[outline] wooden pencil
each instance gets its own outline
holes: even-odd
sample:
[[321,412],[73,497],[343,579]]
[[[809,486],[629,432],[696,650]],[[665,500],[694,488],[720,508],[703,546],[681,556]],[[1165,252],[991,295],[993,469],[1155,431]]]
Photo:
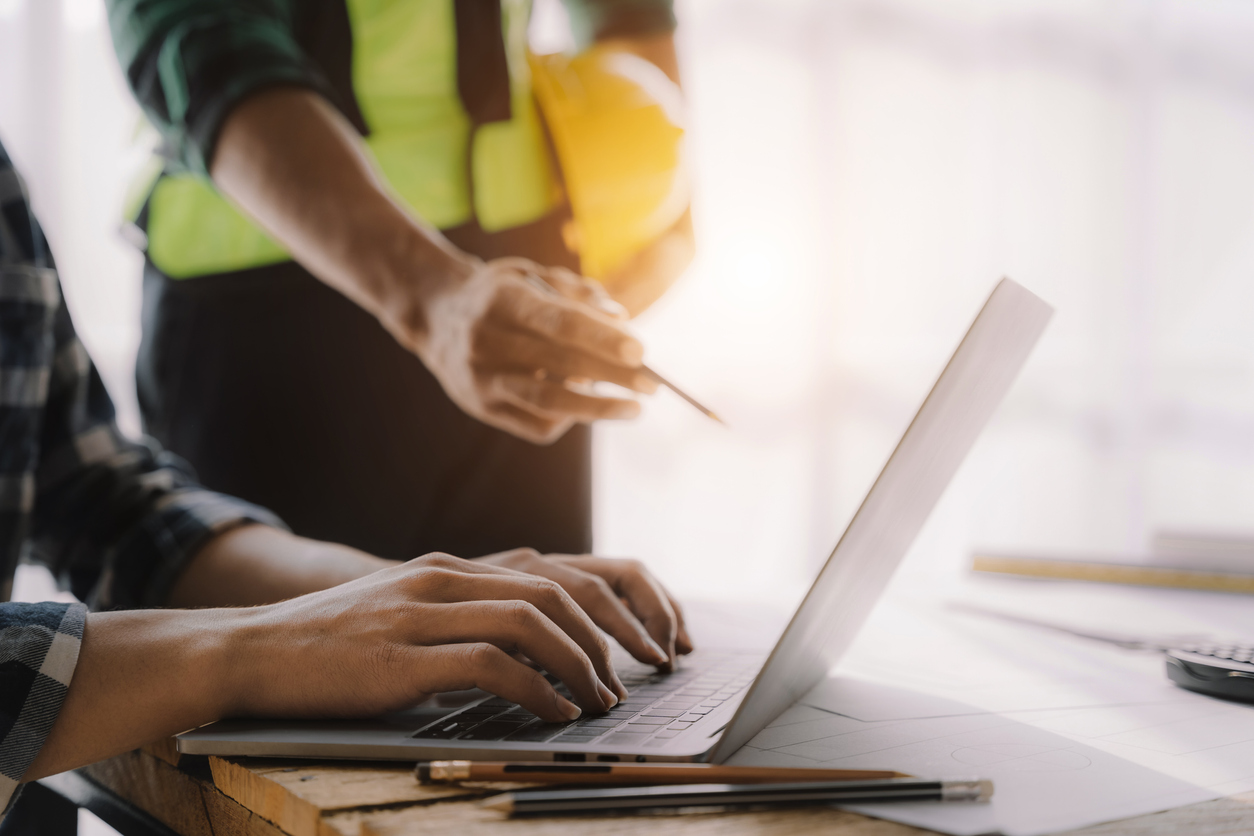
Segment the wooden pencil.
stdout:
[[759,767],[742,767],[687,763],[579,763],[557,762],[491,762],[452,760],[418,763],[415,773],[421,783],[435,783],[465,781],[504,781],[555,784],[623,784],[640,785],[719,783],[775,783],[853,780],[873,780],[912,777],[895,771]]

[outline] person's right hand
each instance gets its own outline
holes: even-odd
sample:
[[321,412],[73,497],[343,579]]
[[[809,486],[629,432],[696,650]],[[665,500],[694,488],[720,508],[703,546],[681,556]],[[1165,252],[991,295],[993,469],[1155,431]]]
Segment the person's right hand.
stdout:
[[[236,716],[362,717],[410,707],[437,692],[481,688],[520,705],[548,722],[573,720],[584,710],[599,713],[613,707],[627,692],[613,671],[608,644],[596,626],[557,582],[532,575],[434,553],[333,588],[267,606],[237,611],[243,643],[235,658],[252,661],[239,670],[238,702],[230,708]],[[539,672],[514,658],[520,652],[565,683],[578,706],[561,696]]]
[[[643,347],[623,328],[624,311],[591,282],[565,270],[545,268],[521,258],[506,258],[485,262],[467,257],[457,275],[422,285],[414,283],[414,298],[396,305],[380,319],[400,342],[419,355],[453,401],[464,411],[483,422],[534,443],[549,444],[561,437],[573,423],[637,417],[641,407],[632,399],[594,394],[588,385],[603,380],[646,395],[656,391],[657,383],[642,370]],[[547,284],[555,293],[547,292],[535,282]]]

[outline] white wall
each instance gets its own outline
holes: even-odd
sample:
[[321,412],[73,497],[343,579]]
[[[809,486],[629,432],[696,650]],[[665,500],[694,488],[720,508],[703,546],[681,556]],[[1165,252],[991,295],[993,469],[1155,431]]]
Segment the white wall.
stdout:
[[684,60],[699,175],[700,261],[685,282],[640,323],[653,363],[710,402],[735,428],[726,432],[664,398],[638,424],[601,431],[598,482],[599,546],[608,552],[644,554],[679,588],[752,594],[808,577],[828,551],[976,308],[999,276],[1012,276],[1055,304],[1059,313],[1021,381],[913,550],[900,583],[933,585],[957,577],[976,546],[1050,553],[1142,552],[1157,527],[1254,530],[1254,329],[1248,327],[1254,291],[1254,7],[1242,2],[1060,2],[1056,0],[693,2],[682,3]]
[[[1254,243],[1254,7],[1242,0],[680,0],[682,56],[699,190],[700,258],[681,285],[638,323],[652,363],[730,419],[732,429],[717,428],[665,393],[636,424],[604,427],[598,434],[597,526],[600,551],[642,556],[682,592],[764,595],[796,589],[825,555],[970,318],[998,276],[1011,275],[1054,303],[1060,312],[1023,378],[915,547],[900,582],[933,585],[957,576],[974,546],[1050,552],[1134,552],[1160,527],[1254,529],[1254,334],[1250,327]],[[26,171],[56,250],[76,319],[132,430],[136,427],[131,366],[138,335],[138,259],[115,234],[125,182],[145,151],[132,145],[136,115],[111,57],[98,0],[0,0],[0,133]]]

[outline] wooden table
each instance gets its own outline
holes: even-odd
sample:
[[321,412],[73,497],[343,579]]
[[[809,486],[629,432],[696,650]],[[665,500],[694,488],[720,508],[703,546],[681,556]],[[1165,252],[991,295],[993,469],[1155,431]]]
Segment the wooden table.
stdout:
[[[729,836],[737,834],[868,836],[917,836],[931,832],[832,809],[815,808],[780,811],[639,817],[575,817],[511,820],[479,808],[475,801],[509,786],[442,787],[418,785],[408,765],[310,763],[178,756],[172,741],[124,755],[79,771],[72,780],[104,789],[107,797],[127,802],[180,836],[526,836],[574,836],[591,833],[603,836],[661,836],[682,831],[683,836]],[[1254,833],[1254,793],[1076,831],[1087,836],[1216,836]]]

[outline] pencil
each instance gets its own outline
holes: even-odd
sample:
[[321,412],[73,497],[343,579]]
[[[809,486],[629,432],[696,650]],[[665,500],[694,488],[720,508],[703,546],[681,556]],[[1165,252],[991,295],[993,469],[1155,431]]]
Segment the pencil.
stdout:
[[465,781],[507,781],[564,784],[600,784],[633,785],[724,783],[755,784],[799,782],[872,780],[911,777],[895,771],[725,766],[687,763],[616,763],[516,762],[484,762],[461,760],[418,763],[415,773],[421,783]]
[[[726,426],[726,422],[714,412],[700,403],[688,394],[646,365],[640,367],[644,373],[659,384],[669,389],[675,394],[705,415],[718,423]],[[559,296],[558,291],[536,275],[529,273],[522,277],[529,284],[538,291],[551,296]]]
[[677,808],[704,808],[725,809],[745,807],[933,801],[938,802],[987,802],[993,794],[993,782],[985,780],[946,781],[897,779],[880,781],[763,785],[709,784],[690,786],[661,786],[559,790],[534,790],[501,794],[481,802],[482,807],[516,816],[526,815]]
[[1254,575],[1181,569],[1091,561],[1078,561],[1005,555],[975,554],[971,567],[975,572],[1014,575],[1062,580],[1075,580],[1106,583],[1196,589],[1249,594],[1254,592]]
[[686,402],[711,419],[726,426],[726,422],[711,410],[704,406],[689,395],[646,365],[642,366],[642,370],[660,384],[668,388]]

